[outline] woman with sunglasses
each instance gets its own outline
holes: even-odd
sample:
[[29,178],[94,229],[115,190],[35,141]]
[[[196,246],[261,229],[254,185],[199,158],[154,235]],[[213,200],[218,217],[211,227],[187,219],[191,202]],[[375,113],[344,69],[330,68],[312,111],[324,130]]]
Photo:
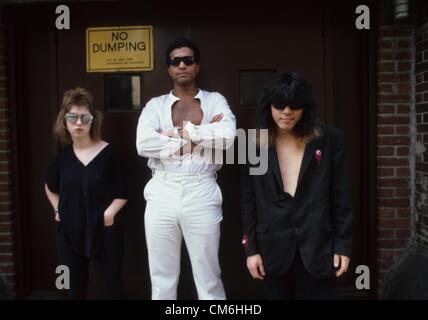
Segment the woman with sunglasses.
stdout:
[[121,226],[114,218],[127,201],[124,178],[118,157],[112,146],[101,138],[102,113],[94,107],[94,97],[85,89],[79,87],[65,93],[54,127],[54,133],[64,147],[50,164],[46,177],[45,191],[54,211],[53,217],[58,223],[58,245],[60,262],[70,269],[70,289],[66,290],[69,299],[84,299],[87,294],[89,262],[93,262],[105,299],[119,299],[124,297],[122,278],[123,242]]
[[333,278],[341,276],[347,271],[350,259],[352,240],[352,215],[347,186],[347,177],[342,134],[338,129],[317,123],[314,118],[315,100],[311,86],[297,73],[284,73],[279,75],[264,88],[259,116],[259,129],[268,129],[267,140],[259,136],[258,148],[268,148],[268,169],[265,175],[250,175],[249,167],[242,171],[241,204],[243,215],[244,235],[242,241],[247,258],[247,267],[253,278],[263,280],[266,297],[270,299],[327,299],[332,297]]

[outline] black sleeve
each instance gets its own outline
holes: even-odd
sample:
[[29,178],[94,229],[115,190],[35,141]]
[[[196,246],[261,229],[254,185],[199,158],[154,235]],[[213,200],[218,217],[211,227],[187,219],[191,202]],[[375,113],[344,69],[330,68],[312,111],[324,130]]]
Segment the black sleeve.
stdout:
[[242,243],[244,247],[246,257],[259,253],[257,247],[255,231],[257,222],[257,209],[255,196],[253,186],[252,179],[249,173],[249,169],[248,165],[241,165],[241,177],[240,181],[241,183],[241,206],[243,222],[243,236]]
[[333,135],[333,164],[332,177],[331,194],[333,221],[335,230],[334,247],[334,253],[350,257],[352,249],[352,213],[349,196],[348,187],[347,171],[345,157],[343,138],[341,132],[337,130]]
[[120,157],[117,152],[113,151],[112,159],[113,189],[113,195],[114,199],[128,199],[129,197],[128,183],[127,175],[125,171]]
[[59,165],[59,161],[58,156],[49,164],[48,169],[45,178],[45,182],[47,185],[50,191],[54,193],[59,194],[60,190],[60,180]]

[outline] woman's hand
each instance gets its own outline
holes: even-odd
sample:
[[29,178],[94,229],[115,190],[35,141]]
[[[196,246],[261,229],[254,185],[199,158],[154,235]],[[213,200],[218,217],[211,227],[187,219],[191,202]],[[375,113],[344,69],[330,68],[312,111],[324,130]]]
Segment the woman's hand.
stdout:
[[263,280],[265,275],[266,275],[264,268],[263,262],[262,258],[260,254],[258,254],[247,257],[247,267],[250,273],[254,279],[258,279]]
[[114,220],[115,214],[111,211],[107,209],[104,213],[104,225],[105,227],[109,227],[113,225],[114,224]]

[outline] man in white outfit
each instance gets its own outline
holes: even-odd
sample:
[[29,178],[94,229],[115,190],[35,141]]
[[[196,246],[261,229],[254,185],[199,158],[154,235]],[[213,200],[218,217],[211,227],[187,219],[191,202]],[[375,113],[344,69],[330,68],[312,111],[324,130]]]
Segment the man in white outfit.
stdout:
[[171,43],[167,50],[167,59],[168,71],[173,81],[173,90],[168,94],[151,99],[146,105],[141,114],[138,123],[136,144],[139,155],[149,158],[148,164],[154,175],[144,188],[144,196],[147,204],[145,214],[145,228],[152,289],[152,299],[177,299],[177,287],[180,271],[181,244],[184,237],[191,263],[193,275],[199,299],[225,299],[218,258],[220,234],[220,223],[222,219],[222,193],[216,181],[216,172],[222,165],[213,161],[212,155],[217,149],[217,155],[232,145],[236,134],[236,121],[225,98],[220,93],[204,91],[196,87],[196,77],[199,71],[200,54],[198,48],[190,39],[180,38]]

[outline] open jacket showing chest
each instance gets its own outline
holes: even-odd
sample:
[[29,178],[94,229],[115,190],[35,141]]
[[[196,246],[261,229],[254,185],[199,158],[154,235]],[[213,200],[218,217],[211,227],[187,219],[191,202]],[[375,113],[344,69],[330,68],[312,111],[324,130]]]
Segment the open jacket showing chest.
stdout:
[[265,175],[249,175],[249,166],[243,167],[241,178],[241,205],[243,217],[244,243],[246,255],[261,254],[267,272],[278,274],[286,272],[292,263],[296,249],[299,249],[304,265],[311,274],[318,278],[324,278],[330,276],[333,270],[333,254],[341,254],[350,257],[352,241],[352,214],[349,200],[347,178],[342,137],[340,131],[332,127],[322,126],[320,135],[314,138],[306,145],[300,169],[296,191],[294,197],[284,191],[277,154],[275,147],[270,147],[268,153],[268,169]]

